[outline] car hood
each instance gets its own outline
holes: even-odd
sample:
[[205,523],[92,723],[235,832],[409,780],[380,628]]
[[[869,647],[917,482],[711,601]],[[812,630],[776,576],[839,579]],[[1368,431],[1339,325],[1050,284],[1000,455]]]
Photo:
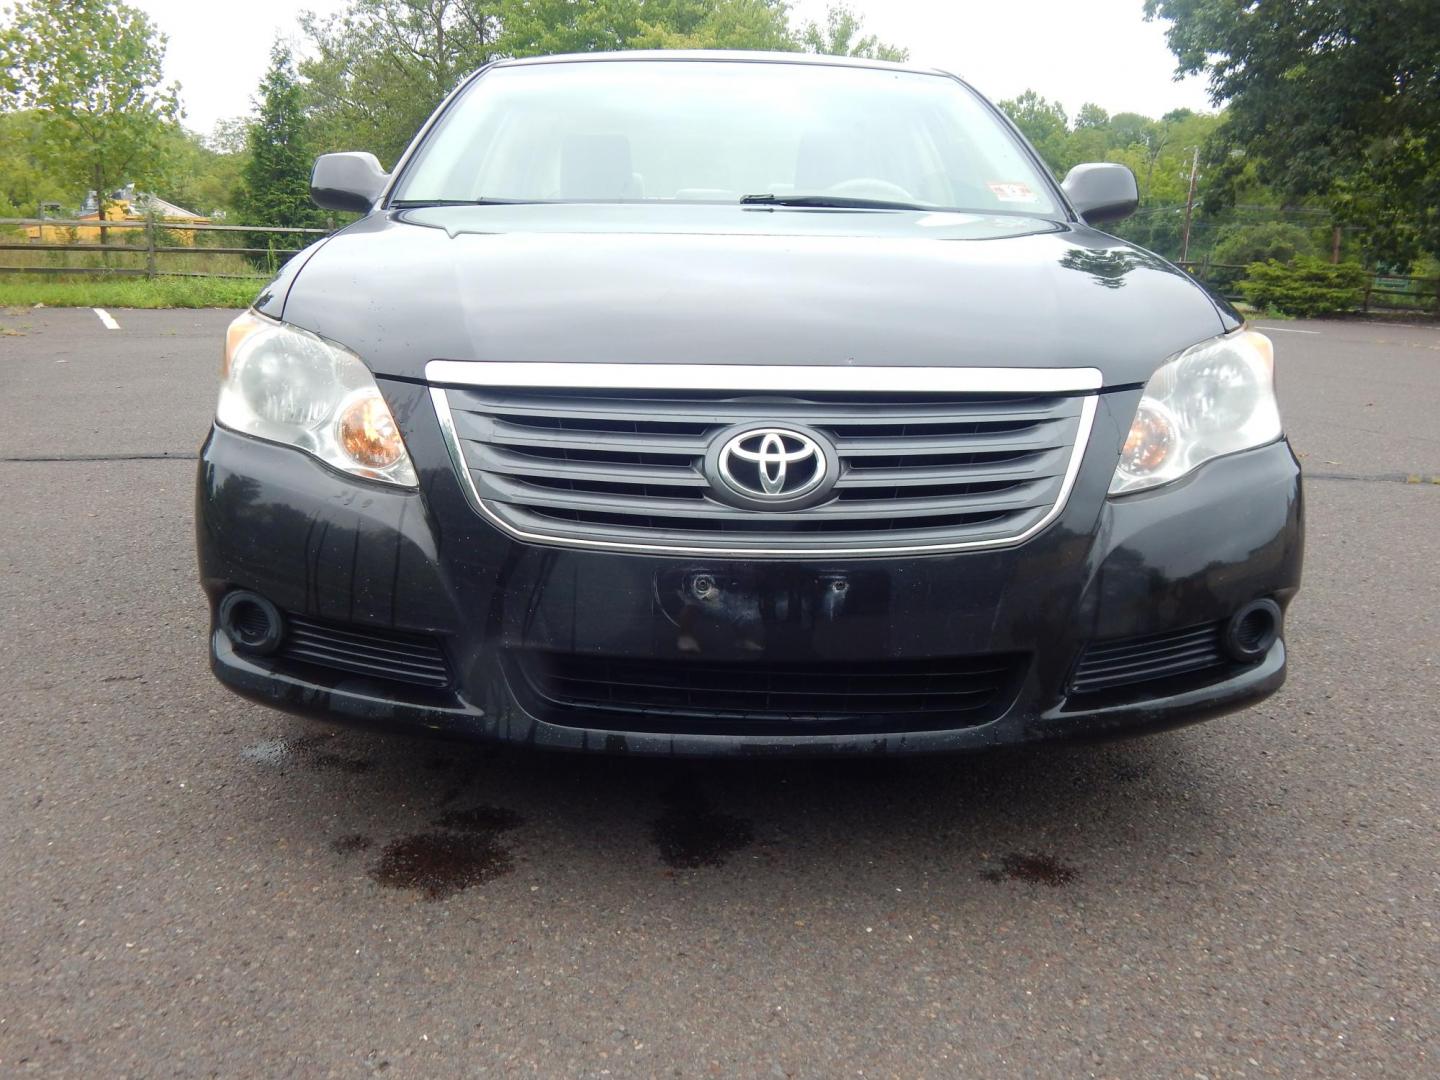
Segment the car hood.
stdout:
[[428,360],[937,366],[1096,367],[1111,386],[1143,382],[1166,357],[1238,324],[1187,275],[1148,252],[1086,227],[1018,216],[879,211],[831,211],[713,206],[537,205],[446,207],[373,214],[318,245],[262,295],[257,307],[356,350],[377,374],[422,379]]

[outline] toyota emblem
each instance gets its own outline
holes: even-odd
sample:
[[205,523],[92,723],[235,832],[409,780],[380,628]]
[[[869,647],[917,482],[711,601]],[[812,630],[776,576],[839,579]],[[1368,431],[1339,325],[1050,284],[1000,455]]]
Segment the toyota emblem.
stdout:
[[833,449],[828,451],[820,436],[789,428],[763,427],[722,434],[717,451],[706,457],[713,461],[712,484],[721,496],[730,495],[726,501],[752,508],[793,508],[797,502],[813,505],[815,495],[827,493],[836,471]]

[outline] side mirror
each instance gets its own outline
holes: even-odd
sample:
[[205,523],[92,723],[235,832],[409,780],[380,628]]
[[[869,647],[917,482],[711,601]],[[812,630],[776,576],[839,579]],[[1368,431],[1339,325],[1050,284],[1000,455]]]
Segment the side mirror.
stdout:
[[377,158],[369,152],[326,153],[316,160],[310,184],[310,198],[320,208],[350,212],[367,213],[385,189],[390,177],[383,171]]
[[1074,166],[1065,177],[1062,187],[1075,209],[1088,225],[1122,219],[1136,211],[1139,199],[1138,186],[1134,175],[1128,167],[1113,163],[1089,163]]

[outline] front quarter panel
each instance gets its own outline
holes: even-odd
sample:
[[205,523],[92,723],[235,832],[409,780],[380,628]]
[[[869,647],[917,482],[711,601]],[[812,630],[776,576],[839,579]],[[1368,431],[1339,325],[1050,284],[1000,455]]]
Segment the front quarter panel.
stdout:
[[274,278],[263,288],[253,304],[254,308],[262,314],[278,320],[284,316],[286,304],[291,290],[306,264],[333,238],[333,234],[316,241],[300,251],[287,261]]

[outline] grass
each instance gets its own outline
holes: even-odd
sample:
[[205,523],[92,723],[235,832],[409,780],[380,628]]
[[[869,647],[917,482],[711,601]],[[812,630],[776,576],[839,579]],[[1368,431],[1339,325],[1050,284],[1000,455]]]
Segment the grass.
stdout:
[[76,277],[60,280],[22,275],[4,275],[0,280],[0,307],[29,308],[39,305],[50,307],[181,308],[243,308],[251,305],[264,283],[263,277],[246,280],[209,278],[157,277],[153,279],[134,277]]
[[[97,274],[0,274],[0,307],[91,307],[150,308],[245,307],[251,303],[279,262],[263,259],[208,251],[205,247],[228,243],[243,247],[244,234],[203,234],[192,250],[157,254],[157,278]],[[0,266],[32,268],[70,268],[80,270],[145,269],[146,257],[141,230],[112,230],[109,250],[19,250],[0,253]],[[0,229],[0,236],[9,241],[24,240],[23,231]],[[164,276],[186,273],[246,276],[242,278]],[[175,236],[161,233],[161,244],[177,242]]]

